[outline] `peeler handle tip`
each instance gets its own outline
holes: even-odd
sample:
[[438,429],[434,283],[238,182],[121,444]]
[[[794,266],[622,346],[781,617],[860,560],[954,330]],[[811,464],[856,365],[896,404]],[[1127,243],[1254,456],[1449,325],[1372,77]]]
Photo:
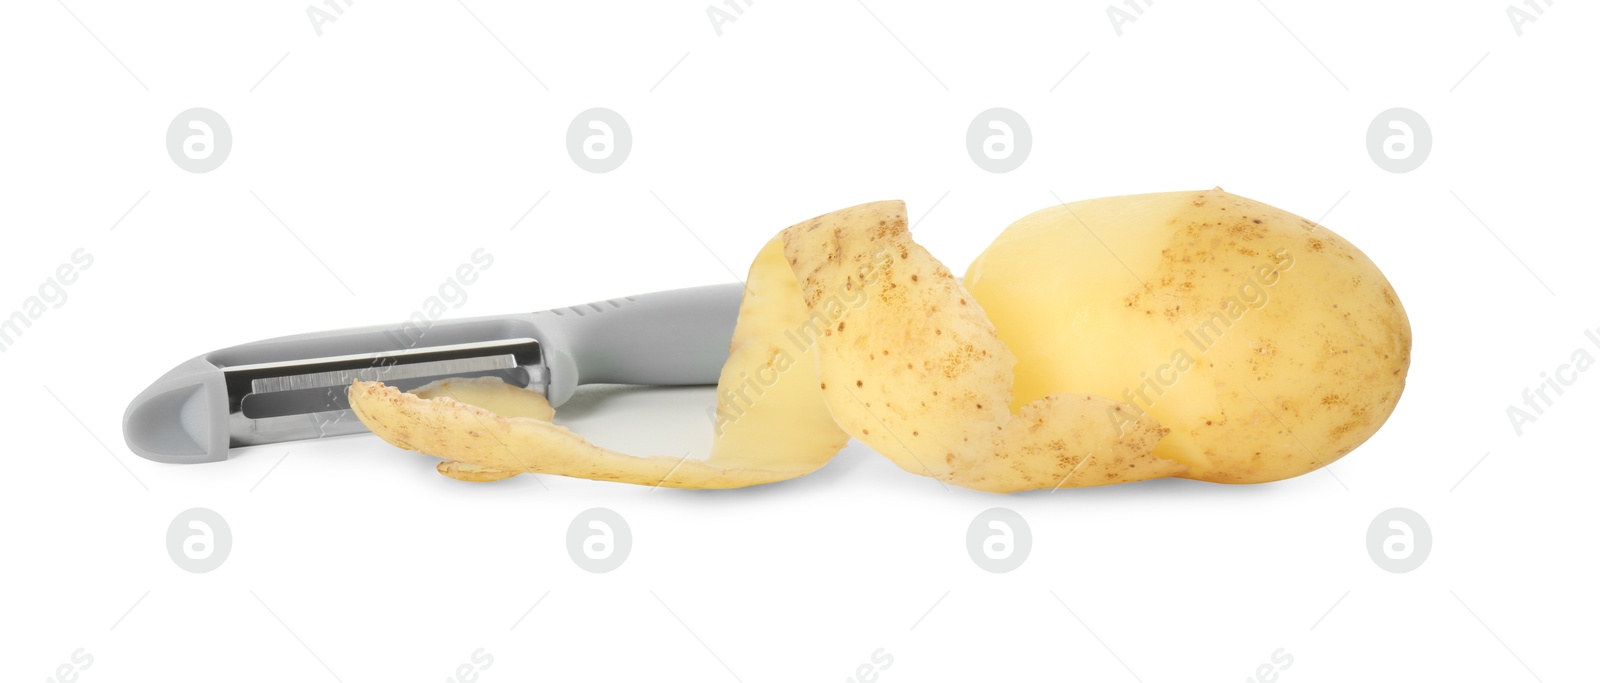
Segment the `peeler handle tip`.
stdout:
[[226,458],[229,446],[227,419],[227,396],[221,371],[202,356],[181,365],[161,377],[131,402],[124,415],[123,432],[125,443],[135,454],[154,461],[170,463],[193,463],[219,461]]

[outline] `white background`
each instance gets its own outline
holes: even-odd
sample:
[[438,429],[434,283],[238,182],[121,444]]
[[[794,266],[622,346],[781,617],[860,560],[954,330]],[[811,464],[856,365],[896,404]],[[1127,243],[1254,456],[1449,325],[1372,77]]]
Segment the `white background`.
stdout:
[[[1600,403],[1600,372],[1589,371],[1518,437],[1504,411],[1571,356],[1596,326],[1594,198],[1596,8],[1563,1],[1517,32],[1499,2],[1160,2],[1116,33],[1102,3],[759,2],[716,33],[703,3],[358,2],[318,33],[297,3],[136,3],[24,0],[0,22],[1,159],[0,316],[16,311],[78,247],[95,263],[0,359],[6,453],[0,665],[10,680],[49,680],[79,647],[94,659],[77,680],[448,680],[478,647],[495,657],[478,681],[666,677],[689,680],[846,680],[881,647],[894,661],[877,680],[1248,681],[1279,647],[1294,658],[1276,680],[1574,680],[1592,670],[1597,452],[1589,426]],[[529,310],[731,279],[780,228],[864,200],[905,198],[920,241],[959,273],[1007,223],[1057,200],[1218,186],[1325,222],[1382,266],[1410,314],[1416,340],[1408,391],[1381,432],[1327,472],[1269,485],[1232,487],[1180,480],[1004,497],[954,489],[901,471],[857,443],[812,477],[739,492],[679,492],[548,477],[474,486],[438,476],[429,459],[365,437],[239,450],[225,463],[182,467],[143,461],[122,446],[119,423],[126,402],[172,365],[210,349],[282,334],[396,321],[410,314],[478,247],[496,258],[453,317]],[[705,427],[695,391],[668,393],[677,409],[606,407],[609,422],[584,428],[599,441],[667,454]],[[631,557],[613,574],[587,574],[566,556],[565,528],[578,512],[600,505],[624,515],[635,535]],[[1033,530],[1033,554],[1011,574],[984,573],[965,553],[967,523],[993,505],[1019,511]],[[190,575],[168,558],[164,535],[175,514],[195,506],[215,509],[232,527],[233,552],[216,572]],[[1034,149],[1018,171],[991,175],[966,156],[966,126],[989,107],[1011,107],[1031,122]],[[565,132],[576,113],[598,105],[626,116],[635,144],[620,170],[591,175],[566,156]],[[1391,175],[1368,158],[1364,135],[1377,112],[1411,107],[1430,122],[1435,146],[1420,170]],[[1393,506],[1417,510],[1433,529],[1433,554],[1410,574],[1382,572],[1365,549],[1368,523]],[[210,107],[229,121],[234,149],[217,171],[181,171],[163,148],[168,123],[189,107]]]

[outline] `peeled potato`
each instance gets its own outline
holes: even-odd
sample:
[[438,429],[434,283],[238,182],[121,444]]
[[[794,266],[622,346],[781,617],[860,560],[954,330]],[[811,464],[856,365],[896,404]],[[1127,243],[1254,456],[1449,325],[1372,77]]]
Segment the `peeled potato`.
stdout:
[[[1411,329],[1398,297],[1377,266],[1353,245],[1320,225],[1282,210],[1219,190],[1098,198],[1044,209],[1012,224],[969,268],[964,282],[1017,359],[1014,410],[1049,394],[1083,392],[1119,401],[1170,430],[1154,454],[1189,467],[1184,477],[1227,483],[1266,482],[1296,476],[1327,465],[1360,445],[1384,423],[1401,397],[1410,360]],[[1138,426],[1113,410],[1100,419],[1120,430]]]
[[767,244],[752,265],[726,365],[719,380],[714,447],[708,459],[630,455],[598,447],[551,421],[553,412],[541,394],[489,380],[446,380],[409,393],[359,380],[350,389],[352,409],[375,434],[398,446],[446,458],[438,471],[464,481],[491,481],[530,471],[656,486],[707,488],[739,487],[797,477],[821,467],[853,436],[907,470],[955,485],[994,492],[1101,485],[1172,476],[1236,483],[1270,481],[1313,471],[1348,452],[1377,430],[1398,402],[1409,363],[1410,329],[1394,292],[1377,268],[1350,244],[1318,225],[1271,207],[1217,190],[1112,198],[1054,207],[1017,221],[971,266],[964,283],[910,238],[902,202],[879,202],[843,209],[788,228]]

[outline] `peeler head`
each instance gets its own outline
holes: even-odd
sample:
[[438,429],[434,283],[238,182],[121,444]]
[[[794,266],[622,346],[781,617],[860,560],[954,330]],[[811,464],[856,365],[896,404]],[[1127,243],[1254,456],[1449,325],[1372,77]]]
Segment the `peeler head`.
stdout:
[[394,328],[367,328],[282,338],[233,347],[197,357],[169,371],[133,400],[124,415],[123,432],[128,448],[144,458],[167,463],[195,463],[225,460],[231,448],[367,432],[349,407],[347,389],[354,380],[381,381],[406,391],[442,378],[495,376],[506,382],[549,394],[549,371],[541,345],[534,337],[503,334],[521,332],[491,321],[466,321],[437,327],[420,339],[394,334]]

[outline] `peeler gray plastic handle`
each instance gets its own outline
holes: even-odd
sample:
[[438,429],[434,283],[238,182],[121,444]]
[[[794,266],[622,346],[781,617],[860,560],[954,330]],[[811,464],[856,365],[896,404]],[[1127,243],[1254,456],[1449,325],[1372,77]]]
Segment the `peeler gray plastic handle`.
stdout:
[[191,359],[165,374],[131,402],[123,419],[124,438],[131,451],[147,459],[174,464],[225,460],[230,448],[366,432],[349,408],[345,391],[354,379],[379,380],[406,390],[445,377],[490,376],[543,392],[554,406],[565,402],[580,384],[698,385],[716,383],[728,352],[744,286],[732,283],[633,296],[532,313],[432,321],[419,315],[404,323],[288,336],[223,349]]

